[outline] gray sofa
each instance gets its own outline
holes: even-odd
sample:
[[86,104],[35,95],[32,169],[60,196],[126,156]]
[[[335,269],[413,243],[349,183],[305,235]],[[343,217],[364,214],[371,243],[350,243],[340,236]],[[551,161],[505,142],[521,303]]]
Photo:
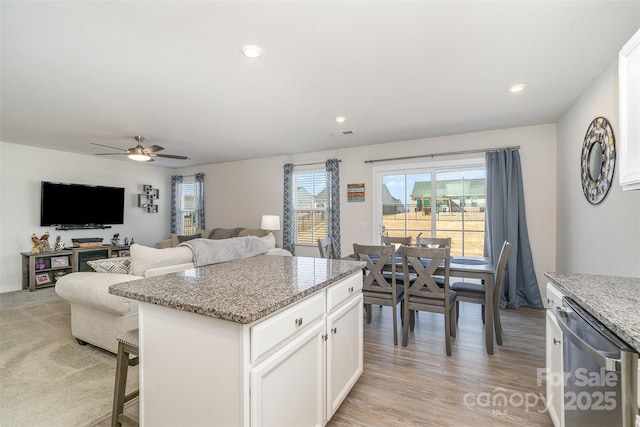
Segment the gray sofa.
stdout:
[[[136,301],[109,294],[109,287],[114,284],[136,280],[186,270],[194,267],[192,250],[186,246],[168,247],[153,248],[135,244],[130,247],[130,257],[113,258],[91,261],[90,264],[97,272],[76,272],[65,275],[56,282],[55,292],[62,298],[69,301],[71,309],[71,334],[82,344],[89,343],[113,353],[117,352],[117,337],[127,331],[138,327],[138,306]],[[291,255],[287,250],[275,248],[274,235],[260,237],[267,242],[267,255]]]

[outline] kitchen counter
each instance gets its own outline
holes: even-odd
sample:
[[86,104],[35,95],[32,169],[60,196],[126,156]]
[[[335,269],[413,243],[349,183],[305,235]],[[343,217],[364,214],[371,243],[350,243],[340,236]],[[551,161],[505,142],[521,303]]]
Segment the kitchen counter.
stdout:
[[300,257],[258,256],[252,258],[205,266],[180,272],[111,286],[110,293],[139,301],[140,359],[140,426],[171,425],[243,426],[256,425],[326,425],[363,372],[363,335],[362,270],[365,262]]
[[241,260],[205,266],[184,271],[110,286],[109,293],[127,298],[243,324],[252,323],[350,275],[366,266],[366,262],[315,258],[265,255]]
[[564,293],[575,300],[581,307],[585,309],[619,337],[640,353],[640,278],[633,278],[609,276],[548,272],[544,275]]

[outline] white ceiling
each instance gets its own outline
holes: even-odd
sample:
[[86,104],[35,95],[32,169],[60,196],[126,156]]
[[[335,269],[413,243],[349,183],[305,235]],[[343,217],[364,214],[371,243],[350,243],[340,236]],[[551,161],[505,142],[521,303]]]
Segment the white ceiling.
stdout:
[[[156,161],[157,166],[178,167],[323,150],[478,131],[555,122],[577,97],[612,64],[625,41],[640,27],[640,1],[298,1],[280,2],[200,1],[1,1],[1,115],[0,141],[43,147],[89,155],[111,151],[89,143],[93,142],[123,148],[135,146],[134,135],[144,135],[147,143],[166,147],[162,153],[187,155],[191,160]],[[258,60],[242,57],[241,46],[248,43],[259,45],[265,54]],[[525,91],[515,96],[506,89],[518,82],[528,83]],[[355,134],[335,138],[332,133],[351,129]],[[348,118],[342,125],[333,120],[338,114]]]

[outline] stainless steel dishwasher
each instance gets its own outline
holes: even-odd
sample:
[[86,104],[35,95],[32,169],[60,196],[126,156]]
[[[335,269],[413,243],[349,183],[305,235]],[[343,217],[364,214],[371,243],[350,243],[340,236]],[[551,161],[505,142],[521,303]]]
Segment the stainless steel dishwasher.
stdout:
[[637,398],[637,376],[638,354],[630,347],[570,298],[564,297],[562,307],[558,308],[556,314],[559,325],[563,333],[564,414],[565,427],[612,426],[633,427],[638,413]]

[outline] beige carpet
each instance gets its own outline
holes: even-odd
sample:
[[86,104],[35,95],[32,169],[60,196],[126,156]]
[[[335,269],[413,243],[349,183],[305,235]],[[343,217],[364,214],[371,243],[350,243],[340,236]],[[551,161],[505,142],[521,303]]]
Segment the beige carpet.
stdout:
[[[0,427],[25,426],[85,426],[111,412],[116,359],[113,354],[89,345],[80,346],[70,332],[70,311],[69,304],[57,296],[53,287],[30,292],[26,291],[0,294]],[[138,387],[138,367],[129,367],[128,391]]]

